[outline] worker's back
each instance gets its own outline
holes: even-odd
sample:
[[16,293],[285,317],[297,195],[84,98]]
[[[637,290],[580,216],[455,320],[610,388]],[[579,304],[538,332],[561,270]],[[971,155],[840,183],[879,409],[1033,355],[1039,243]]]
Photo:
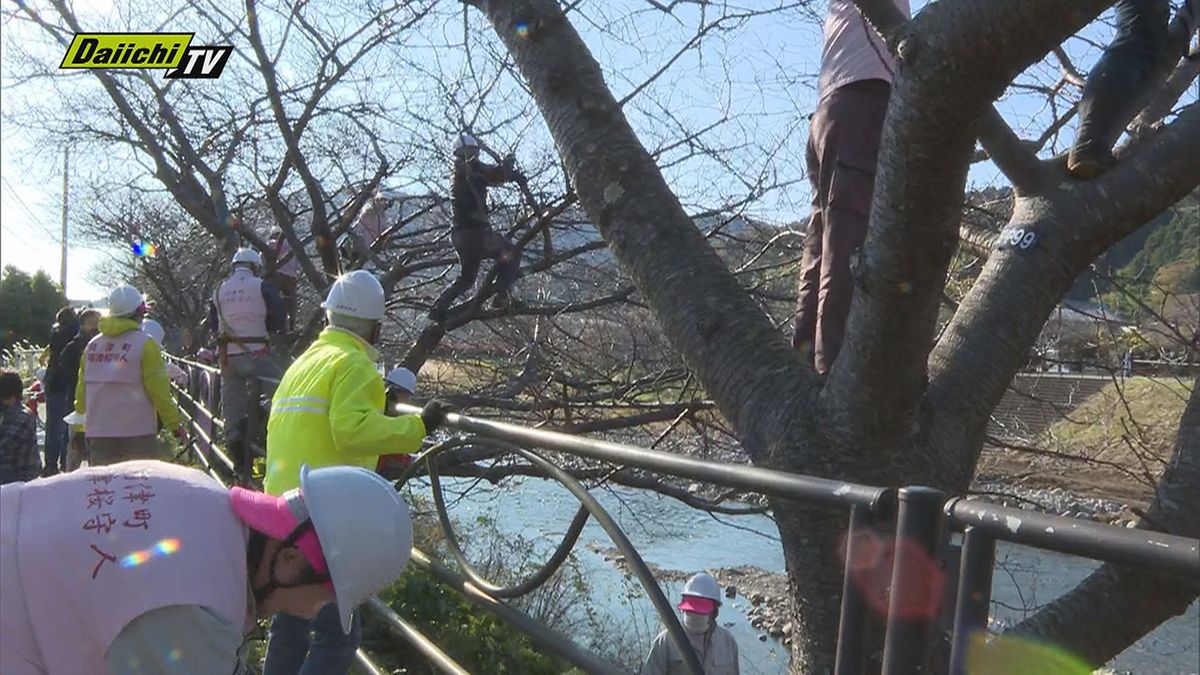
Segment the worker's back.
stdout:
[[84,351],[83,373],[88,419],[86,433],[88,437],[127,437],[151,435],[157,432],[158,417],[143,383],[142,358],[149,337],[139,329],[140,324],[130,319],[107,317],[100,321],[101,333],[90,341]]
[[412,452],[419,448],[426,431],[418,416],[386,417],[383,413],[385,394],[383,383],[374,365],[376,351],[355,335],[336,328],[327,328],[309,348],[289,367],[273,397],[267,436],[267,466],[264,488],[267,493],[277,495],[297,486],[300,466],[306,464],[313,468],[337,465],[351,465],[374,469],[381,454]]
[[229,354],[236,354],[256,349],[263,345],[262,341],[267,337],[267,306],[263,294],[261,280],[243,266],[224,281],[214,294],[214,304],[217,309],[221,335],[227,338],[249,338],[257,341],[247,349],[236,340],[230,340],[227,349]]
[[201,471],[161,462],[139,461],[84,469],[45,479],[7,485],[0,489],[0,621],[6,658],[18,654],[50,673],[105,673],[105,653],[123,628],[136,617],[161,607],[198,604],[239,629],[247,623],[246,528],[233,511],[228,491]]

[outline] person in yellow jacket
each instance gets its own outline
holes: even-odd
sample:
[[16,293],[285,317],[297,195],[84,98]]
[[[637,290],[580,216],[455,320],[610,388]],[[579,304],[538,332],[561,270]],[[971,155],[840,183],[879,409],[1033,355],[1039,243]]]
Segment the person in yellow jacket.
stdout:
[[84,347],[75,394],[75,414],[85,419],[81,435],[77,426],[76,439],[84,437],[90,466],[109,464],[136,459],[158,459],[160,451],[157,435],[159,422],[181,438],[186,434],[177,405],[171,394],[169,380],[159,345],[140,329],[146,309],[141,292],[132,286],[122,285],[113,289],[108,296],[109,316],[99,320],[99,333]]
[[[381,454],[414,453],[420,448],[423,438],[443,422],[448,408],[439,401],[428,402],[421,415],[390,417],[384,414],[385,388],[375,366],[378,354],[373,345],[378,340],[385,311],[384,291],[378,280],[369,272],[357,270],[335,280],[324,303],[328,324],[316,340],[287,370],[273,396],[268,422],[265,493],[278,496],[298,486],[301,465],[317,468],[336,465],[352,465],[374,470]],[[348,635],[343,632],[335,605],[329,604],[311,620],[284,613],[275,614],[271,625],[263,675],[295,675],[300,672],[336,675],[348,672],[361,638],[361,625],[356,614]]]

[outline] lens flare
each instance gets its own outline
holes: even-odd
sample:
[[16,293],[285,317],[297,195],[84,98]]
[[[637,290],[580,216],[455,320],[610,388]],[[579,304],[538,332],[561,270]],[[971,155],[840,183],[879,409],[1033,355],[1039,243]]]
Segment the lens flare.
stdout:
[[174,648],[168,655],[168,661],[173,663],[177,662],[181,659],[182,655],[182,651],[178,648]]
[[992,635],[982,631],[971,636],[967,659],[967,674],[972,675],[1011,675],[1035,673],[1052,673],[1056,675],[1088,675],[1093,671],[1083,660],[1059,646],[1025,638],[1007,635]]
[[[857,533],[854,538],[846,537],[841,548],[841,554],[851,581],[876,613],[884,617],[893,608],[904,620],[935,617],[939,611],[945,579],[938,562],[929,556],[916,541],[905,540],[895,541],[869,531]],[[914,573],[901,581],[901,585],[893,594],[890,590],[892,571],[897,553],[902,553],[913,563]]]
[[158,252],[157,246],[152,243],[140,241],[136,241],[131,244],[131,250],[138,258],[155,257]]
[[164,557],[172,554],[178,551],[181,545],[179,540],[175,538],[168,538],[157,542],[147,549],[132,552],[126,555],[121,560],[119,565],[123,568],[130,568],[139,566],[156,557]]
[[527,39],[529,36],[529,27],[527,22],[523,21],[520,21],[515,24],[515,31],[518,37],[522,39]]

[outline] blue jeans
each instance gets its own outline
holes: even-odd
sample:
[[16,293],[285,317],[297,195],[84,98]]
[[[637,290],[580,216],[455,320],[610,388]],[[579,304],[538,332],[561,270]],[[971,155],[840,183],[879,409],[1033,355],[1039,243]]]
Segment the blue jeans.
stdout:
[[[342,630],[336,604],[330,603],[320,610],[311,621],[286,613],[279,613],[274,616],[270,628],[263,675],[345,675],[349,670],[361,640],[361,624],[358,612],[353,615],[351,634],[345,635]],[[313,634],[310,641],[310,630]]]
[[73,410],[73,398],[71,393],[49,391],[45,393],[46,405],[45,452],[45,466],[48,473],[65,470],[68,429],[68,425],[62,419]]

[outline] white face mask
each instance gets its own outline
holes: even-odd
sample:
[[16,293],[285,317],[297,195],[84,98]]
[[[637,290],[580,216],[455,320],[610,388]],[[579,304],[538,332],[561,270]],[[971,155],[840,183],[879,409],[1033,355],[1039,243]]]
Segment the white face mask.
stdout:
[[682,613],[682,626],[688,633],[698,634],[706,632],[710,626],[711,618],[709,615],[696,613],[684,610]]

